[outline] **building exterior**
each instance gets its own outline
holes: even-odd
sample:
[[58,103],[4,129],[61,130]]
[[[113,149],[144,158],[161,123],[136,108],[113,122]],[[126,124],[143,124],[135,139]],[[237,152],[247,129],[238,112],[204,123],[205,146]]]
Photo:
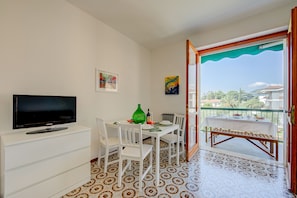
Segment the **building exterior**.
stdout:
[[284,89],[282,85],[270,85],[260,90],[259,100],[263,102],[265,104],[264,108],[271,109],[283,109],[283,107]]

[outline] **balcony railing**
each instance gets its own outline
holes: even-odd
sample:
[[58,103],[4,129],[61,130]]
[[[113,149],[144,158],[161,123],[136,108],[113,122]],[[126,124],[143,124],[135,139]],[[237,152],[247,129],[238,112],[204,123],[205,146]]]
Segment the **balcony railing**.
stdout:
[[275,124],[276,124],[277,128],[277,136],[278,140],[282,142],[283,140],[283,127],[284,123],[283,114],[283,110],[279,110],[261,109],[255,109],[235,108],[221,108],[205,107],[201,107],[200,116],[200,124],[202,123],[205,117],[210,116],[232,116],[235,114],[239,114],[244,117],[253,117],[256,115],[262,117],[269,120]]

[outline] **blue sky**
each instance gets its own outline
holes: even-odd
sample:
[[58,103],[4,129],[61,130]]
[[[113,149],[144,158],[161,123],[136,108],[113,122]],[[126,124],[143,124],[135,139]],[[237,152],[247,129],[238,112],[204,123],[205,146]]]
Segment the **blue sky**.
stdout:
[[239,90],[240,88],[248,92],[262,87],[266,85],[273,84],[283,84],[283,51],[266,51],[256,55],[243,55],[235,59],[225,58],[217,62],[209,61],[201,65],[200,75],[201,81],[201,94],[206,93],[209,91],[221,91],[226,92],[232,90]]

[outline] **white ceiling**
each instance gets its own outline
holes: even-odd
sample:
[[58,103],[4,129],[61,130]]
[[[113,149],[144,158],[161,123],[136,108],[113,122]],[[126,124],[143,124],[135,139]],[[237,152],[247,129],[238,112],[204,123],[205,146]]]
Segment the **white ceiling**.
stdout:
[[69,2],[87,12],[109,26],[120,32],[133,40],[146,47],[152,49],[179,40],[184,40],[195,34],[215,28],[217,26],[225,25],[239,21],[254,15],[269,11],[289,4],[297,0],[68,0]]

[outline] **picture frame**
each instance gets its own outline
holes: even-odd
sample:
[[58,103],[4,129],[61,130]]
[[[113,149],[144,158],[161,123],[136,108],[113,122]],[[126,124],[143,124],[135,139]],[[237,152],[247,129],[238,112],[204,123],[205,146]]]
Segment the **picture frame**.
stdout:
[[168,95],[178,95],[179,93],[179,76],[168,76],[166,77],[165,78],[165,94]]
[[97,69],[96,67],[96,87],[96,91],[105,92],[118,92],[119,82],[119,74],[114,73],[105,71],[100,69]]

